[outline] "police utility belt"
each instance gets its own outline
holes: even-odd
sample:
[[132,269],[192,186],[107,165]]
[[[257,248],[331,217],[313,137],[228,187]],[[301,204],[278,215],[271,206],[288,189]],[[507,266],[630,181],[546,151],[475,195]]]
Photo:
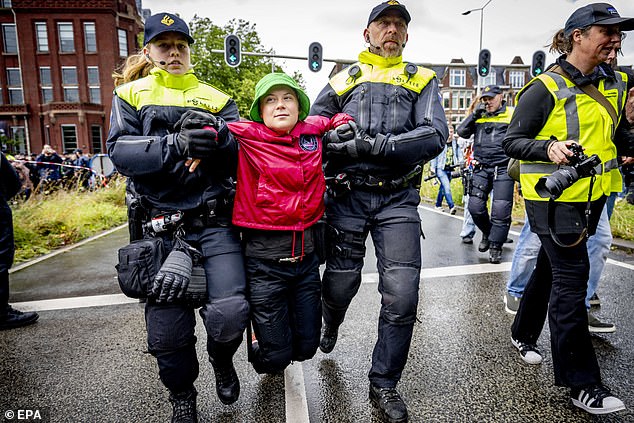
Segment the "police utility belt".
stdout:
[[211,199],[204,204],[196,208],[185,211],[164,212],[159,209],[153,208],[150,213],[151,217],[150,221],[146,223],[145,228],[157,234],[176,229],[182,225],[191,229],[201,229],[206,227],[223,226],[229,226],[233,202],[228,199]]
[[344,172],[340,173],[333,177],[326,179],[329,187],[337,189],[345,188],[350,189],[355,188],[363,191],[380,192],[393,192],[408,187],[413,179],[421,174],[423,166],[417,165],[414,169],[405,175],[391,179],[353,173],[348,174]]

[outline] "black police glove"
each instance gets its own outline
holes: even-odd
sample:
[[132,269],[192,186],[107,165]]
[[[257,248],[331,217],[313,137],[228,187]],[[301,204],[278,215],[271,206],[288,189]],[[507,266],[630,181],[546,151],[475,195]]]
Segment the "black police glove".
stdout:
[[476,120],[482,118],[486,113],[486,106],[482,103],[480,103],[475,109],[473,113],[475,121]]
[[[219,142],[224,141],[227,131],[226,125],[222,119],[214,116],[210,113],[197,110],[187,110],[181,117],[174,127],[177,132],[174,137],[173,143],[177,156],[185,158],[189,157],[196,158],[201,158],[209,156],[218,148]],[[219,127],[223,132],[222,136],[219,134]]]
[[322,139],[324,145],[331,143],[339,143],[350,140],[354,139],[357,128],[355,121],[350,121],[349,123],[343,124],[325,133]]
[[157,303],[170,303],[184,299],[192,276],[193,258],[199,252],[177,237],[174,247],[168,256],[155,277],[148,296],[155,299]]
[[354,139],[337,143],[333,142],[329,143],[326,147],[327,151],[338,154],[348,155],[353,158],[357,158],[371,155],[375,156],[383,153],[387,142],[387,136],[379,133],[374,138],[368,135],[362,130],[355,127],[355,135]]

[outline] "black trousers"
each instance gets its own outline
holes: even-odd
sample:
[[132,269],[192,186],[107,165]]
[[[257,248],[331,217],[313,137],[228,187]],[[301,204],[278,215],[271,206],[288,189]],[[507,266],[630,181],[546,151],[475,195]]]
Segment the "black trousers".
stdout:
[[9,294],[9,280],[8,271],[13,262],[15,248],[14,247],[14,239],[13,232],[12,215],[10,207],[0,194],[0,310],[4,311],[8,304]]
[[[476,225],[491,242],[500,246],[506,241],[511,222],[513,199],[514,180],[508,176],[506,165],[480,168],[473,172],[468,208]],[[490,214],[487,209],[488,197],[493,190],[493,197]]]
[[[585,301],[589,270],[589,263],[585,239],[576,246],[568,248],[557,246],[549,235],[539,235],[542,246],[538,254],[536,267],[526,287],[517,313],[512,326],[512,336],[519,341],[533,344],[537,342],[548,314],[555,381],[556,385],[574,388],[580,388],[601,382],[600,371],[588,329],[588,321]],[[576,240],[578,235],[559,235],[561,242],[569,244]]]

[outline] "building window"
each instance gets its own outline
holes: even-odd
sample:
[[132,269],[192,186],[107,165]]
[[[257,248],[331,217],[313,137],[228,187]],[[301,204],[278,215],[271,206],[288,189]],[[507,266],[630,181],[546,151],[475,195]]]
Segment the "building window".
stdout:
[[37,52],[49,52],[48,35],[47,26],[45,22],[35,22],[35,31],[37,48]]
[[102,151],[102,130],[101,126],[96,125],[92,125],[91,128],[91,137],[93,153],[101,153]]
[[127,57],[128,55],[127,32],[123,29],[118,29],[118,31],[119,53],[120,57]]
[[484,77],[478,77],[479,79],[479,83],[480,87],[484,87],[488,85],[496,85],[496,73],[492,67],[488,76]]
[[443,108],[445,109],[449,109],[450,107],[450,92],[448,91],[446,91],[442,93],[443,101]]
[[51,72],[51,67],[40,67],[39,70],[40,81],[42,102],[44,104],[49,103],[53,101],[53,92]]
[[24,126],[11,126],[10,129],[11,138],[17,143],[15,147],[17,153],[26,154],[26,135]]
[[521,71],[510,71],[509,74],[509,82],[511,87],[514,88],[521,88],[524,86],[525,82],[525,72]]
[[60,48],[60,52],[75,52],[74,41],[73,24],[70,22],[59,22],[58,25],[59,42]]
[[79,91],[77,75],[77,71],[76,67],[62,67],[62,81],[64,97],[65,102],[75,103],[79,102]]
[[95,22],[85,22],[84,26],[85,48],[87,53],[93,53],[97,51],[97,44],[96,37]]
[[0,0],[0,7],[7,8],[8,8],[12,7],[11,0]]
[[24,104],[20,68],[8,68],[6,69],[9,100],[9,104]]
[[77,148],[77,137],[76,126],[73,124],[68,124],[64,125],[61,125],[62,136],[63,150],[66,151],[72,151]]
[[6,53],[13,54],[18,52],[17,42],[16,29],[15,24],[2,24],[2,28],[4,47],[4,52]]
[[472,98],[472,92],[468,90],[457,90],[452,92],[452,99],[451,110],[464,110],[468,109],[471,104]]
[[466,85],[465,69],[450,69],[450,86],[453,87],[465,87]]
[[2,92],[2,88],[0,88],[0,105],[3,105],[4,104],[3,99]]
[[88,81],[89,95],[89,99],[91,103],[97,104],[101,104],[100,88],[99,71],[98,67],[94,66],[88,66],[87,69]]

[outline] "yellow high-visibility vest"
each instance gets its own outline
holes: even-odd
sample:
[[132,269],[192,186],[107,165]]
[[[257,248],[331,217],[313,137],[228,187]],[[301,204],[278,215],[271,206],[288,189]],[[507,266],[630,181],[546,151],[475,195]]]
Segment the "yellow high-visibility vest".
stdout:
[[[596,201],[603,195],[607,195],[621,187],[621,177],[616,160],[617,152],[613,139],[616,126],[605,107],[586,94],[570,80],[556,73],[547,72],[531,80],[517,95],[517,102],[526,88],[538,79],[542,81],[553,97],[555,104],[546,123],[534,139],[547,140],[553,137],[559,140],[576,140],[585,148],[584,152],[588,157],[596,153],[602,161],[596,169],[597,173],[591,198]],[[551,174],[561,166],[548,162],[522,161],[520,163],[520,180],[524,197],[528,200],[545,201],[550,199],[539,197],[534,188],[540,177]],[[617,112],[620,121],[627,96],[627,75],[617,71],[615,80],[601,79],[598,88],[599,92],[604,95]],[[587,177],[578,180],[571,186],[555,201],[566,202],[584,202],[588,200],[591,178]]]

